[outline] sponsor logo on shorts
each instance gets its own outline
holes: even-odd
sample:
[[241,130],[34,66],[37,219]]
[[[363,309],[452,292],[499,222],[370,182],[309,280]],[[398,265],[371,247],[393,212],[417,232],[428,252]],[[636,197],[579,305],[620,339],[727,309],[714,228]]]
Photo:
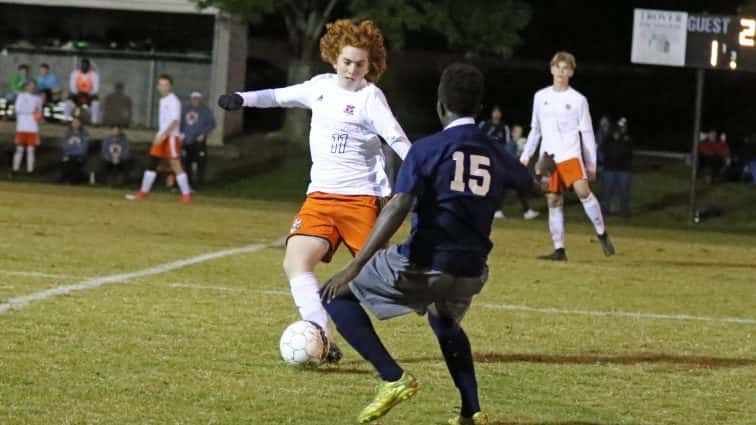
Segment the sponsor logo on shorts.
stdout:
[[571,109],[571,105],[570,104],[566,104],[565,107],[568,111],[569,110]]
[[299,218],[297,218],[293,223],[290,230],[290,233],[293,233],[300,229],[302,224],[302,220]]

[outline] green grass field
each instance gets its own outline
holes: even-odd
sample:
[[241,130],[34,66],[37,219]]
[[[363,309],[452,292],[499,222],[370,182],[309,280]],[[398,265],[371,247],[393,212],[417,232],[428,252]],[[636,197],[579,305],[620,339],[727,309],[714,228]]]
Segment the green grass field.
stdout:
[[[619,255],[604,259],[578,204],[568,206],[568,264],[539,263],[534,257],[551,249],[545,220],[530,222],[515,219],[497,220],[492,237],[496,245],[490,257],[491,279],[464,322],[475,351],[483,406],[497,425],[724,424],[756,424],[756,195],[736,185],[704,191],[704,201],[737,206],[719,220],[694,227],[684,224],[685,206],[675,201],[684,191],[684,175],[647,173],[635,181],[647,189],[636,199],[640,213],[630,221],[608,220]],[[340,366],[303,371],[285,366],[278,356],[278,337],[287,324],[298,319],[281,266],[284,251],[273,246],[45,299],[0,314],[0,424],[350,424],[372,396],[377,379],[370,367],[349,348]],[[274,174],[210,190],[190,205],[179,205],[176,195],[158,194],[145,203],[126,203],[120,191],[18,183],[0,183],[0,249],[0,304],[25,295],[98,277],[134,272],[207,253],[256,244],[269,244],[285,234],[302,196],[306,171],[295,161]],[[433,336],[422,317],[410,316],[377,324],[378,331],[404,367],[418,377],[422,392],[379,422],[385,425],[443,424],[459,401]],[[342,251],[332,264],[319,268],[317,275],[324,280],[349,258]]]

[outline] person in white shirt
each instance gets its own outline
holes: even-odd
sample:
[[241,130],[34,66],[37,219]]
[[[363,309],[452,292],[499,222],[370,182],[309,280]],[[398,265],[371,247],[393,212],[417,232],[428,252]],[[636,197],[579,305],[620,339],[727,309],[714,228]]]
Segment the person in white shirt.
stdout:
[[179,99],[173,92],[173,81],[171,76],[163,74],[159,77],[157,87],[161,97],[159,104],[159,129],[154,138],[150,152],[150,163],[144,173],[140,190],[135,194],[126,195],[127,199],[140,201],[145,200],[157,176],[157,168],[161,160],[168,160],[174,174],[181,193],[181,202],[187,203],[191,201],[191,190],[187,175],[184,171],[181,162],[180,136],[179,125],[181,118],[181,103]]
[[594,226],[604,254],[608,256],[613,255],[615,250],[606,232],[602,212],[599,202],[590,189],[589,182],[596,179],[596,145],[588,103],[585,97],[568,85],[576,66],[574,55],[567,52],[557,52],[550,62],[553,85],[540,90],[534,95],[531,129],[520,160],[527,167],[540,142],[540,157],[547,155],[552,156],[557,165],[557,170],[550,178],[547,199],[549,210],[549,227],[555,249],[553,253],[538,258],[559,261],[567,261],[564,236],[563,191],[572,188],[580,199],[586,214]]
[[[379,136],[404,160],[411,144],[395,118],[382,91],[375,84],[386,69],[386,54],[381,31],[370,20],[355,24],[345,19],[328,24],[326,33],[320,40],[321,58],[334,67],[335,73],[319,75],[303,83],[283,88],[222,95],[217,102],[221,108],[232,110],[248,107],[268,108],[275,107],[299,107],[313,110],[309,138],[312,163],[311,178],[305,203],[294,219],[287,241],[284,268],[289,280],[293,297],[302,318],[318,324],[330,338],[327,314],[320,301],[318,283],[312,271],[320,261],[328,262],[342,241],[354,256],[362,248],[377,218],[382,201],[392,193],[384,168],[385,161]],[[327,362],[337,363],[342,354],[332,343]]]
[[36,84],[34,80],[30,80],[25,84],[26,91],[19,94],[16,98],[14,107],[16,116],[16,133],[15,138],[16,148],[12,162],[12,172],[15,173],[19,172],[24,153],[26,150],[27,168],[27,172],[32,173],[34,169],[35,157],[35,149],[39,142],[39,129],[38,122],[42,117],[42,101],[41,97],[35,94],[36,90]]

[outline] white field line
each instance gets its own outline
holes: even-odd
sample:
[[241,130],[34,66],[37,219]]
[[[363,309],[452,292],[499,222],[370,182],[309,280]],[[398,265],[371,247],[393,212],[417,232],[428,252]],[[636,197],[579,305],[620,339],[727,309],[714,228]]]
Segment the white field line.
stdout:
[[545,308],[537,308],[528,306],[518,305],[483,303],[474,303],[472,305],[489,309],[519,311],[546,314],[573,315],[578,315],[598,317],[618,317],[639,319],[662,320],[691,321],[702,321],[726,323],[749,324],[756,325],[756,319],[751,318],[711,317],[694,316],[685,314],[678,314],[674,315],[640,312],[608,311],[577,310],[571,309]]
[[268,244],[254,244],[241,247],[212,252],[185,259],[163,264],[134,272],[89,278],[72,285],[61,286],[10,299],[0,304],[0,315],[10,310],[23,308],[34,302],[57,296],[68,294],[73,292],[93,289],[108,284],[120,283],[139,278],[164,273],[199,263],[229,256],[260,251],[271,245]]

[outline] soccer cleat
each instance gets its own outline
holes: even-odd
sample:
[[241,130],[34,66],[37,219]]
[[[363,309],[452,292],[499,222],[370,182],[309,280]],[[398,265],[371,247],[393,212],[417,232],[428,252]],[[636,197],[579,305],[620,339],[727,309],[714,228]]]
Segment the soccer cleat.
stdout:
[[540,214],[539,212],[532,209],[528,209],[528,210],[524,212],[523,217],[526,220],[532,220],[538,217]]
[[470,418],[459,417],[453,418],[448,421],[448,425],[489,425],[489,420],[486,414],[481,412],[477,412]]
[[125,197],[128,200],[138,201],[142,201],[146,199],[147,194],[145,192],[139,191],[137,193],[133,194],[126,194]]
[[598,239],[601,245],[601,247],[605,256],[610,256],[615,254],[615,250],[614,246],[610,240],[606,231],[602,235],[598,235]]
[[494,218],[497,219],[501,219],[506,218],[501,210],[497,210],[494,214]]
[[379,384],[377,394],[375,398],[358,416],[358,423],[363,424],[371,422],[385,415],[394,407],[400,403],[410,399],[417,393],[419,385],[414,377],[410,374],[405,372],[399,380],[394,382],[384,382]]
[[180,201],[182,203],[189,203],[193,200],[192,199],[190,194],[185,194],[181,196]]
[[329,349],[327,353],[324,361],[326,364],[330,364],[334,365],[338,363],[343,357],[343,353],[339,348],[334,342],[330,342]]
[[564,248],[559,248],[550,254],[546,255],[538,256],[537,259],[555,261],[567,261],[567,259],[566,252]]

